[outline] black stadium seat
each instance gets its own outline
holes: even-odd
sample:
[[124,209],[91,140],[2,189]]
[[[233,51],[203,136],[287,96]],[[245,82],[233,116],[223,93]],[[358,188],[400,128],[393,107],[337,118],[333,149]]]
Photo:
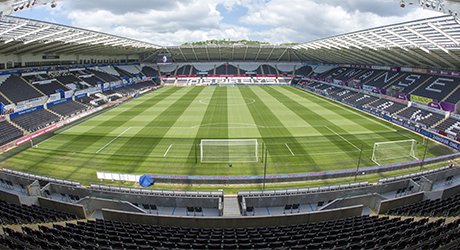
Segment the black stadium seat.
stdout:
[[19,129],[14,126],[7,121],[0,121],[0,146],[1,146],[17,139],[23,136],[23,132]]
[[426,219],[418,221],[396,218],[362,216],[312,224],[302,224],[253,228],[209,228],[175,227],[129,223],[101,220],[82,222],[76,224],[68,223],[64,226],[55,225],[51,228],[41,226],[38,230],[24,227],[21,233],[6,229],[6,235],[0,238],[0,245],[11,248],[36,247],[67,247],[80,248],[143,249],[160,247],[170,249],[174,248],[183,249],[189,248],[196,249],[236,249],[279,248],[302,249],[308,248],[317,249],[357,249],[368,248],[391,249],[410,246],[422,249],[443,246],[455,241],[459,230],[460,219],[447,224],[442,220],[430,222]]

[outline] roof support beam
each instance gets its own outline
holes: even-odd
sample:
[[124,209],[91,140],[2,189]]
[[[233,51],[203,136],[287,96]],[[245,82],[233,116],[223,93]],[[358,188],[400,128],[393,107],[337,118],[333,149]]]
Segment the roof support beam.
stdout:
[[43,40],[43,39],[51,37],[56,36],[69,31],[68,29],[64,29],[66,30],[62,30],[45,35],[37,37],[33,39],[25,41],[24,44],[29,44],[34,42],[37,41]]
[[207,46],[205,46],[205,49],[208,61],[211,61],[209,53]]
[[4,44],[9,43],[13,41],[18,40],[20,39],[28,36],[31,35],[41,32],[50,28],[49,26],[45,26],[47,27],[43,27],[39,29],[34,30],[30,32],[17,36],[14,38],[10,39],[4,42],[6,43]]
[[259,46],[259,48],[255,58],[254,61],[257,61],[259,56],[262,49],[262,46]]
[[449,51],[432,40],[415,30],[409,27],[405,27],[405,29],[411,32],[421,38],[427,41],[435,46],[446,53],[449,53]]
[[274,45],[266,60],[268,62],[270,58],[275,50],[276,47]]
[[289,48],[285,48],[281,55],[279,55],[281,56],[277,58],[279,59],[275,60],[279,62],[283,57],[286,53],[287,51],[288,53]]
[[399,34],[394,31],[387,29],[385,29],[385,31],[399,38],[416,47],[427,53],[430,53],[429,50],[419,45],[405,37],[403,37],[403,36]]
[[179,46],[179,50],[185,62],[189,61],[188,60],[187,58],[180,47]]
[[433,23],[428,23],[428,27],[429,26],[444,36],[450,40],[454,43],[458,45],[460,45],[460,42],[458,41],[450,35],[445,32],[438,27],[438,26]]
[[12,24],[16,26],[14,26],[6,30],[0,32],[0,36],[6,35],[8,33],[21,28],[29,24],[28,22],[23,22],[25,23],[22,23],[18,25]]

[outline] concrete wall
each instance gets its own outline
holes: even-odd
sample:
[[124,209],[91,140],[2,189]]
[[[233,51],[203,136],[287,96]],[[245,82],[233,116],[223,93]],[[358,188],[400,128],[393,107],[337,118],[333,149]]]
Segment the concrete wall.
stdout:
[[38,202],[40,207],[56,210],[65,212],[76,215],[78,219],[84,219],[86,218],[86,214],[84,206],[76,204],[67,203],[54,200],[41,197],[38,197]]
[[168,226],[191,227],[214,228],[226,228],[249,227],[261,227],[277,225],[303,224],[331,220],[335,220],[350,217],[361,216],[363,206],[354,206],[353,207],[308,213],[271,216],[237,217],[186,217],[151,215],[136,213],[132,213],[107,209],[103,209],[102,211],[104,219],[125,222],[126,222],[161,225]]
[[145,211],[140,208],[135,206],[127,201],[115,200],[104,199],[91,197],[87,197],[78,201],[77,204],[81,205],[85,207],[88,214],[89,215],[91,215],[94,211],[104,209],[102,208],[110,209],[127,211],[128,212],[145,213]]
[[246,206],[251,207],[266,207],[283,206],[287,204],[300,204],[317,203],[320,201],[325,202],[332,201],[339,198],[364,195],[378,193],[376,194],[381,194],[394,191],[401,188],[407,187],[410,183],[409,180],[403,180],[401,181],[386,183],[381,185],[377,185],[352,189],[348,189],[333,191],[325,192],[311,193],[299,195],[280,195],[257,197],[245,197]]
[[445,180],[447,177],[452,176],[460,175],[460,169],[459,167],[455,167],[444,171],[436,172],[432,174],[431,174],[424,176],[431,181],[434,182],[438,181]]
[[424,198],[424,193],[422,192],[418,192],[420,193],[417,193],[401,197],[393,199],[387,200],[381,202],[380,205],[377,210],[379,214],[381,214],[385,213],[391,209],[422,201]]
[[134,203],[143,204],[147,204],[159,206],[170,207],[185,207],[190,206],[206,208],[219,208],[219,198],[201,197],[191,197],[169,196],[162,196],[146,195],[130,193],[124,193],[108,192],[96,191],[94,190],[90,192],[92,197],[97,197],[107,199],[111,199],[128,201]]
[[361,205],[368,207],[374,211],[377,211],[381,201],[386,199],[384,197],[378,194],[367,194],[369,195],[364,195],[352,197],[343,198],[337,199],[331,203],[321,208],[320,210],[338,209],[339,208]]
[[90,192],[87,188],[62,185],[61,184],[49,183],[49,185],[44,187],[42,190],[42,195],[44,195],[44,190],[46,189],[50,191],[52,193],[61,193],[73,195],[77,195],[81,198],[85,197],[90,196]]
[[4,172],[0,172],[0,178],[6,180],[11,181],[13,184],[22,185],[25,187],[26,187],[33,183],[35,180],[30,179],[23,177],[10,174]]
[[21,204],[19,196],[15,194],[10,193],[0,190],[0,200],[13,204],[19,205]]
[[442,194],[442,199],[444,199],[455,196],[455,195],[460,194],[460,185],[456,185],[458,186],[455,186],[445,189]]

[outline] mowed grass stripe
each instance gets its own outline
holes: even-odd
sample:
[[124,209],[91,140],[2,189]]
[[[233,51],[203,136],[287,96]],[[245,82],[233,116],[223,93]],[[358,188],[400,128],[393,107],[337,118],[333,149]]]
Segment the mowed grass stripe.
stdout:
[[[97,148],[99,144],[102,146],[114,138],[108,135],[117,128],[123,129],[127,129],[122,126],[135,116],[139,114],[139,111],[133,113],[132,108],[117,114],[124,119],[116,118],[111,118],[100,124],[90,127],[94,131],[93,133],[87,132],[86,133],[80,132],[77,134],[66,134],[65,131],[46,142],[40,145],[40,148],[53,149],[58,149],[63,152],[67,151],[72,152],[81,152],[93,147]],[[161,93],[153,96],[154,97],[140,103],[139,105],[146,105],[153,106],[177,92],[181,88],[170,88],[172,89],[167,89]],[[112,127],[112,130],[101,130],[100,127]],[[71,129],[79,129],[80,125]],[[114,109],[108,112],[118,112]]]
[[[356,126],[365,128],[370,132],[383,131],[394,132],[395,129],[391,129],[395,126],[385,124],[377,120],[371,115],[359,112],[343,104],[334,103],[333,101],[320,97],[314,94],[304,90],[294,87],[281,88],[279,92],[291,92],[291,93],[301,97],[310,105],[314,105],[316,109],[317,108],[326,109],[338,114],[342,117],[347,119],[341,119],[343,120],[347,120],[354,123]],[[353,128],[349,129],[353,131]]]
[[202,119],[200,128],[196,136],[197,140],[204,139],[228,139],[228,127],[227,94],[227,87],[213,87],[216,88],[209,102],[208,107],[205,114]]
[[228,87],[228,95],[230,102],[228,106],[228,118],[229,138],[245,138],[254,139],[261,138],[257,125],[252,116],[248,108],[248,105],[253,105],[255,100],[244,99],[238,87]]
[[[280,92],[276,89],[271,87],[267,87],[262,89],[278,100],[305,121],[309,123],[322,133],[327,140],[338,148],[342,151],[352,159],[355,159],[357,156],[357,149],[348,142],[343,140],[336,135],[330,136],[331,132],[330,130],[335,131],[341,131],[341,128],[325,119],[314,111],[306,106],[301,105],[297,100],[299,99],[293,99]],[[329,148],[328,151],[333,151],[334,149]],[[310,142],[314,143],[313,138]],[[309,145],[314,147],[317,145]],[[318,126],[320,125],[325,127]]]
[[[209,101],[207,109],[203,118],[201,122],[200,128],[197,133],[194,144],[198,147],[202,139],[228,139],[228,128],[227,105],[227,87],[214,87],[215,89]],[[189,158],[199,157],[199,152],[198,148],[192,148],[189,154]],[[196,170],[194,166],[187,174],[193,174]],[[200,163],[200,158],[196,160]]]
[[[129,165],[132,167],[131,172],[133,172],[148,158],[152,151],[161,141],[170,128],[185,111],[187,107],[191,104],[204,88],[202,87],[198,87],[194,88],[190,88],[186,94],[179,98],[167,109],[150,122],[133,137],[131,138],[112,155],[116,156],[126,154],[133,154],[140,155],[137,157],[130,157]],[[156,137],[151,137],[153,133]]]
[[[40,167],[43,172],[53,173],[55,171],[59,171],[65,173],[73,173],[80,168],[86,168],[88,163],[95,160],[106,161],[109,156],[100,156],[96,157],[91,154],[80,154],[76,158],[76,154],[85,151],[88,147],[101,141],[110,140],[111,137],[107,137],[102,134],[98,136],[76,135],[71,135],[59,134],[42,144],[39,145],[38,149],[30,149],[27,151],[23,152],[18,156],[26,160],[25,166],[27,166],[27,170],[36,169],[34,168]],[[141,103],[149,103],[150,105],[154,105],[181,89],[177,88],[175,89],[168,89],[157,95],[155,97]],[[129,116],[137,113],[130,113],[130,110],[125,110],[127,111],[120,113]],[[102,124],[108,124],[115,121],[110,119]],[[71,176],[59,176],[67,178]],[[108,112],[115,112],[112,110]],[[111,131],[107,131],[107,134]],[[55,143],[55,141],[60,143]]]
[[[288,129],[286,129],[276,115],[272,113],[270,109],[263,100],[262,100],[253,92],[253,88],[247,87],[240,87],[241,94],[244,98],[256,100],[253,105],[248,105],[248,107],[254,120],[259,125],[263,125],[259,128],[259,132],[267,146],[271,160],[274,162],[281,162],[289,160],[298,161],[307,166],[314,166],[316,170],[316,164],[314,160],[300,145],[292,135]],[[289,158],[288,159],[284,156],[275,156],[281,152],[291,153],[288,147],[289,145],[299,149],[300,156]],[[281,141],[285,142],[285,148],[279,148],[279,142]],[[270,144],[276,144],[276,146],[272,146],[272,151],[270,151]],[[271,127],[272,128],[264,128],[263,126]]]
[[[363,126],[368,132],[369,136],[372,136],[373,140],[369,140],[369,137],[362,133],[354,135],[352,130],[347,130],[335,125],[331,126],[325,122],[318,123],[318,125],[325,124],[331,129],[345,138],[357,146],[363,145],[365,149],[372,148],[375,140],[379,141],[380,139],[375,137],[378,135],[381,139],[381,141],[389,141],[393,139],[402,139],[401,136],[386,128],[389,133],[375,133],[376,130],[385,126],[380,125],[378,121],[370,121],[356,114],[357,111],[349,110],[345,107],[340,108],[330,103],[331,101],[320,99],[312,94],[293,87],[284,89],[296,95],[296,97],[301,97],[303,102],[297,102],[305,108],[310,109],[314,112],[320,108],[327,109],[331,112],[335,113],[338,117],[342,117],[346,120],[350,120],[357,124],[356,126]],[[334,135],[332,131],[328,131],[324,134]],[[312,101],[311,97],[313,97],[317,102]]]
[[154,107],[166,99],[171,97],[182,89],[180,88],[164,88],[147,94],[138,99],[135,99],[100,115],[76,127],[73,127],[63,132],[63,134],[95,134],[103,136],[106,136],[110,134],[111,130],[107,130],[107,128],[113,128],[122,127],[132,119],[141,116],[151,108]]

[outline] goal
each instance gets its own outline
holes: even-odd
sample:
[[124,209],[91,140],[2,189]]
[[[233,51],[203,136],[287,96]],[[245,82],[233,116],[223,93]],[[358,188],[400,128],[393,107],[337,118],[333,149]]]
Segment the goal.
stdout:
[[403,159],[407,160],[418,159],[416,156],[416,151],[417,141],[413,139],[408,140],[404,140],[384,142],[378,142],[374,143],[373,151],[372,156],[372,161],[379,165],[380,165],[386,161],[398,160]]
[[258,143],[257,139],[202,139],[200,145],[200,161],[203,163],[245,163],[258,162]]

